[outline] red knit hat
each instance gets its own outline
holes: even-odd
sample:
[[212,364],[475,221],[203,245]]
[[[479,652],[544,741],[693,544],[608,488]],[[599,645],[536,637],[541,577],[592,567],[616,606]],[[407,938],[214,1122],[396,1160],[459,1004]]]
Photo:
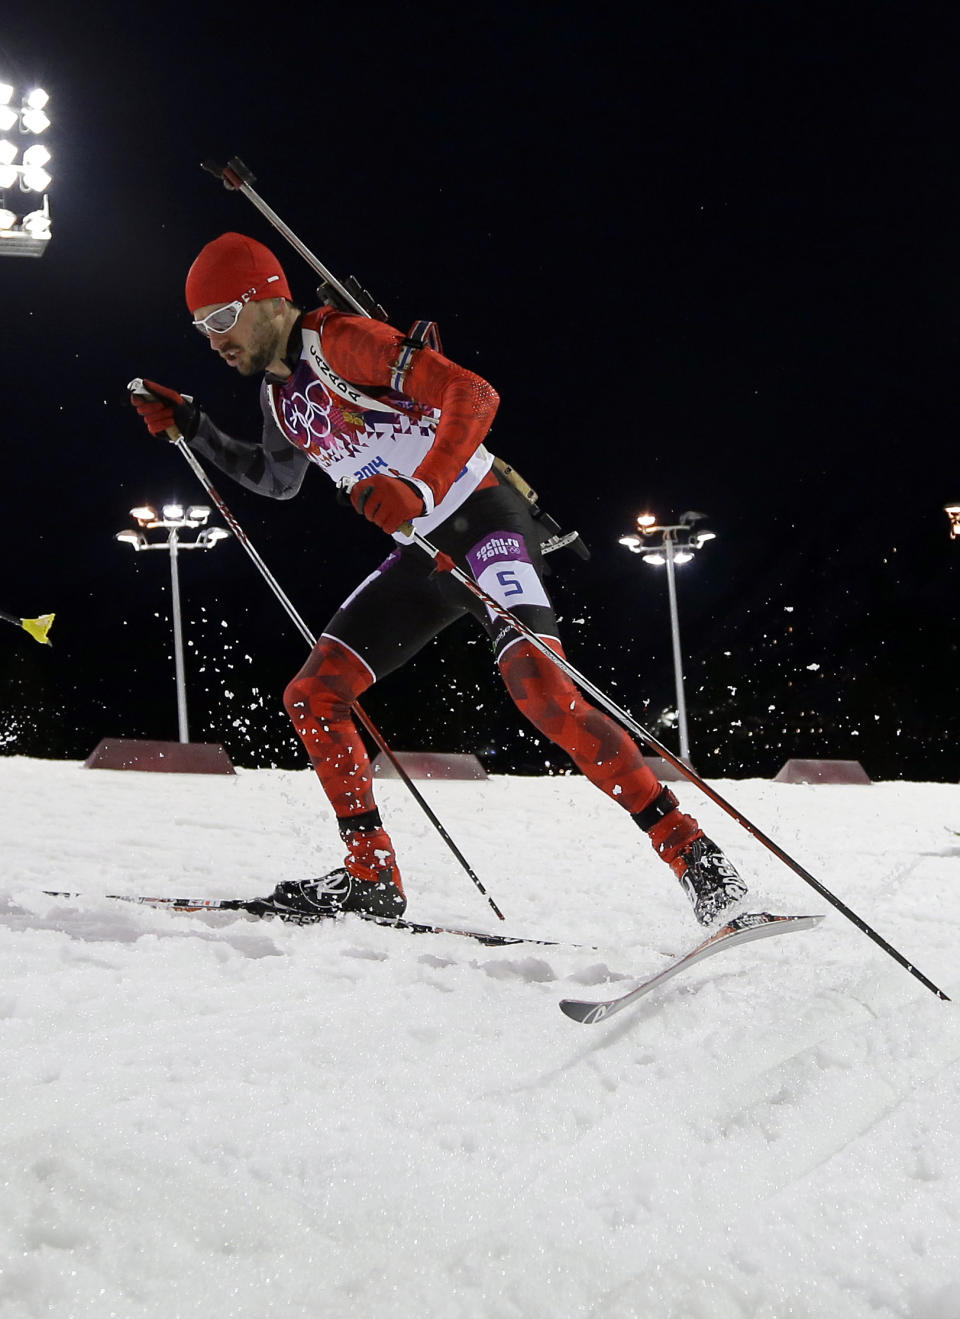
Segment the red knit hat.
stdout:
[[246,295],[251,302],[280,296],[292,301],[290,290],[283,270],[273,253],[258,241],[238,233],[228,232],[205,245],[191,266],[186,279],[185,294],[187,306],[191,313],[202,307],[239,300]]

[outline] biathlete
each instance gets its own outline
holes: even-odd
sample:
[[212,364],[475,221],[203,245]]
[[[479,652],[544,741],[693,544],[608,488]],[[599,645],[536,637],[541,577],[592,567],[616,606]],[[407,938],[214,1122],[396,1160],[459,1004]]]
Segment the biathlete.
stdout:
[[296,496],[311,464],[322,468],[335,482],[352,481],[349,498],[356,511],[397,541],[395,548],[340,606],[284,695],[285,706],[335,814],[346,852],[343,866],[315,880],[281,883],[272,896],[279,911],[307,917],[357,909],[385,917],[401,916],[407,906],[395,848],[377,809],[370,763],[350,708],[373,683],[402,666],[454,620],[470,613],[487,633],[500,674],[516,706],[538,731],[565,751],[583,775],[632,817],[683,886],[699,923],[709,926],[745,896],[747,888],[733,866],[649,768],[636,744],[615,720],[588,703],[560,668],[406,539],[400,528],[408,521],[559,654],[563,654],[553,607],[542,582],[541,526],[484,443],[500,402],[492,386],[424,341],[412,340],[388,324],[326,304],[306,312],[295,306],[283,269],[270,249],[243,234],[227,233],[205,245],[190,268],[184,294],[194,325],[219,357],[242,376],[260,376],[261,437],[256,443],[227,435],[187,396],[147,379],[148,396],[131,399],[153,435],[176,427],[193,450],[248,489],[278,500]]

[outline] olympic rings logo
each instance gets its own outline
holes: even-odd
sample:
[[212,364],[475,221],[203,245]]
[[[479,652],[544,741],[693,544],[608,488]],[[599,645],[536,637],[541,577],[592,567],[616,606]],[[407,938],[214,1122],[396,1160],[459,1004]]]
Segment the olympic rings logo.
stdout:
[[330,416],[333,400],[320,381],[314,380],[308,384],[304,391],[284,396],[281,402],[285,429],[298,445],[306,450],[315,447],[326,449],[331,446],[325,442],[331,436],[333,428]]

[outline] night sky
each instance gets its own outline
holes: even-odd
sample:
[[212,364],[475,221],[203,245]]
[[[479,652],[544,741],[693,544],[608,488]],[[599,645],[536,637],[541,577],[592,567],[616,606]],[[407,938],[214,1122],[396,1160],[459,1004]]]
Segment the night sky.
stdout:
[[[357,274],[402,329],[421,316],[438,321],[446,353],[492,381],[503,400],[489,443],[531,481],[548,513],[591,545],[592,560],[556,554],[550,579],[571,660],[676,750],[666,580],[616,543],[646,507],[669,520],[689,508],[706,513],[718,539],[678,575],[693,764],[709,775],[774,774],[791,755],[858,759],[874,778],[960,779],[957,652],[960,542],[950,542],[943,503],[960,495],[956,450],[957,240],[955,19],[946,4],[756,4],[613,6],[479,6],[294,6],[246,24],[220,6],[170,7],[104,27],[72,6],[6,21],[0,39],[0,79],[50,91],[53,241],[42,259],[3,258],[3,610],[18,616],[57,612],[49,652],[7,625],[0,636],[0,752],[83,759],[103,736],[176,738],[168,560],[114,543],[134,503],[204,499],[180,454],[149,437],[126,399],[125,382],[140,374],[195,395],[220,425],[251,437],[258,433],[256,386],[225,369],[190,326],[182,295],[185,272],[202,244],[230,228],[254,235],[278,252],[300,305],[313,306],[316,277],[246,200],[201,171],[201,160],[240,156],[256,174],[258,191],[337,275]],[[281,707],[282,688],[303,661],[305,645],[236,543],[181,559],[192,738],[223,742],[239,765],[305,765]],[[529,734],[498,685],[481,632],[465,621],[363,702],[394,747],[477,751],[488,767],[538,772],[567,762]],[[267,502],[211,472],[218,489],[314,631],[389,548],[377,531],[334,503],[332,485],[317,471],[294,503]]]

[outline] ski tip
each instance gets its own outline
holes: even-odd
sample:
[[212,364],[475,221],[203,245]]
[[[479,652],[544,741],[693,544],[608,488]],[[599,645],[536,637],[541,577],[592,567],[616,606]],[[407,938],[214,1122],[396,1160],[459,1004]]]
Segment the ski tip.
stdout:
[[560,1010],[569,1018],[581,1024],[593,1024],[601,1021],[608,1011],[608,1005],[604,1003],[588,1002],[564,999],[559,1002]]

